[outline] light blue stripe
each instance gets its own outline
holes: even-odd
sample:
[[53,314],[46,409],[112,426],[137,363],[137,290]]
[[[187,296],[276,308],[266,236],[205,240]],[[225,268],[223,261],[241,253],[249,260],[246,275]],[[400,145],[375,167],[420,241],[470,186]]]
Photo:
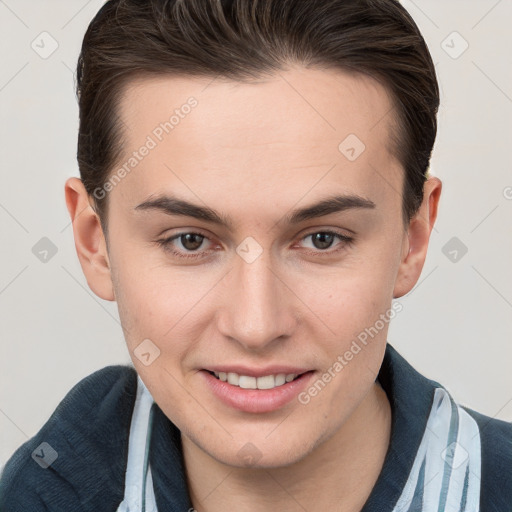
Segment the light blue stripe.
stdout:
[[147,476],[149,464],[149,454],[150,450],[152,433],[155,403],[153,403],[150,409],[149,415],[148,426],[148,430],[146,440],[144,460],[143,466],[142,487],[142,512],[146,512],[146,496]]
[[[454,451],[450,455],[450,457],[445,460],[443,478],[439,503],[438,512],[445,512],[446,503],[448,494],[448,491],[452,469]],[[457,407],[450,395],[450,401],[452,412],[449,433],[447,443],[447,447],[457,440],[459,425],[459,419]],[[441,456],[441,454],[436,454],[436,456]]]
[[425,482],[425,474],[426,456],[422,462],[417,481],[412,501],[410,506],[407,512],[423,512],[423,502]]

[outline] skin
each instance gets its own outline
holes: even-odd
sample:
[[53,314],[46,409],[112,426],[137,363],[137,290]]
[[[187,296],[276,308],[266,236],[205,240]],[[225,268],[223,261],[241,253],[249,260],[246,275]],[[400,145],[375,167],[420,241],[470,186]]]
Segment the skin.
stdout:
[[[91,290],[104,300],[117,301],[126,342],[135,367],[161,409],[181,431],[189,489],[194,507],[201,512],[233,510],[319,510],[359,511],[379,476],[389,443],[391,427],[391,408],[386,394],[375,380],[384,357],[388,324],[306,405],[294,400],[274,412],[256,414],[238,411],[220,402],[205,385],[200,370],[215,364],[242,363],[251,366],[287,364],[310,368],[320,377],[363,331],[391,308],[392,300],[410,292],[421,274],[443,184],[433,176],[425,183],[423,204],[407,227],[401,217],[403,169],[390,151],[391,101],[385,89],[370,77],[337,71],[291,67],[272,77],[249,83],[182,77],[148,78],[129,83],[121,101],[121,116],[125,125],[123,160],[142,145],[154,128],[193,95],[199,103],[108,195],[108,245],[90,198],[78,178],[68,178],[65,187],[66,202],[72,220],[77,254]],[[189,217],[133,209],[149,197],[168,193],[233,217],[232,230]],[[334,193],[359,195],[375,202],[375,209],[352,209],[289,225],[283,220],[291,210],[311,204]],[[154,242],[175,234],[193,232],[206,236],[196,259],[179,258]],[[352,132],[367,146],[355,161],[349,161],[337,147]],[[133,352],[147,337],[160,349],[160,356],[146,367]],[[250,264],[235,252],[246,237],[253,237],[264,251]],[[355,239],[350,245],[335,237],[330,247],[322,248],[310,235],[332,229]],[[250,441],[260,455],[251,465],[241,458],[238,451]],[[178,252],[195,252],[180,238],[169,244]]]

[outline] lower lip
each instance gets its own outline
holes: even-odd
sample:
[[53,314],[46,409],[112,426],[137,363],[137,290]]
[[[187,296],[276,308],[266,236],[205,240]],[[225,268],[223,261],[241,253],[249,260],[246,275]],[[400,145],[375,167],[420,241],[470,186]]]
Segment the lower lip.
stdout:
[[295,380],[272,389],[261,390],[257,389],[246,389],[234,386],[217,378],[204,369],[200,372],[204,377],[207,384],[216,396],[225,404],[236,409],[246,412],[255,413],[262,413],[274,411],[282,407],[291,401],[302,391],[306,388],[314,374],[313,370],[303,374]]

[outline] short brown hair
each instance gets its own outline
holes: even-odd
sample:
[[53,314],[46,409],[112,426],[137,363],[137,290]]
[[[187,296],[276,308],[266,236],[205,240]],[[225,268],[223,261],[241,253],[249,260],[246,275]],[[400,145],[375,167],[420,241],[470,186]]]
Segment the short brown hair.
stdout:
[[95,206],[106,234],[107,219],[106,198],[99,198],[93,193],[106,182],[122,151],[122,137],[118,108],[122,90],[135,76],[168,75],[183,75],[203,77],[223,77],[234,80],[256,79],[265,74],[285,69],[288,63],[297,63],[307,67],[331,68],[367,74],[380,81],[391,94],[394,105],[394,127],[390,135],[394,154],[405,170],[402,209],[405,226],[409,223],[423,201],[423,187],[437,130],[437,113],[439,105],[439,90],[433,63],[424,39],[410,15],[396,0],[108,0],[90,24],[84,37],[77,68],[77,92],[80,116],[77,157],[82,181]]

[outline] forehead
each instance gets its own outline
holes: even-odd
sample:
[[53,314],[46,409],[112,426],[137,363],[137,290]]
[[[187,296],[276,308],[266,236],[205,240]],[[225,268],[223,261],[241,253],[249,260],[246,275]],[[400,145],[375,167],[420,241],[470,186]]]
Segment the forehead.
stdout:
[[212,190],[229,201],[229,192],[235,191],[256,204],[286,189],[291,200],[297,201],[301,196],[329,191],[336,185],[339,190],[372,197],[377,202],[388,199],[396,203],[403,172],[390,151],[390,131],[393,120],[391,99],[384,87],[368,76],[332,70],[313,70],[299,67],[280,72],[272,77],[246,83],[220,79],[189,77],[163,77],[139,79],[128,84],[122,96],[120,111],[123,127],[123,159],[118,165],[126,163],[132,154],[145,145],[151,148],[113,193],[132,203],[152,195],[178,189],[189,197],[211,197]]

